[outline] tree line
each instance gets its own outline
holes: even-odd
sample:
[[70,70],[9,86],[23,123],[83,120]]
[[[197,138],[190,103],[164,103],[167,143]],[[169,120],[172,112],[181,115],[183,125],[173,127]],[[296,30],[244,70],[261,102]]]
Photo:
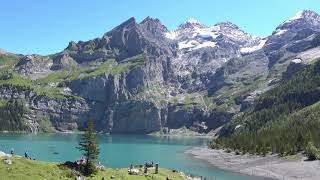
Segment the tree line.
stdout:
[[320,146],[320,118],[320,105],[316,102],[320,101],[320,61],[317,62],[294,75],[291,79],[283,82],[277,87],[263,94],[254,102],[253,106],[240,116],[236,118],[230,123],[224,127],[219,138],[211,143],[211,147],[226,147],[244,153],[248,153],[265,154],[269,152],[278,153],[282,155],[293,154],[302,151],[309,152],[310,149],[317,154],[316,148]]
[[13,99],[6,102],[1,102],[3,103],[0,107],[0,122],[1,126],[0,127],[0,131],[20,131],[25,130],[26,126],[23,117],[26,110],[23,102],[15,99]]

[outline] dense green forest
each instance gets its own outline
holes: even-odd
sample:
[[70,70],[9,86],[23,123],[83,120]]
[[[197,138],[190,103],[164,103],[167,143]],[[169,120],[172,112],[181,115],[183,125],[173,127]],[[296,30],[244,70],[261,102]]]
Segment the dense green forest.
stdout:
[[26,125],[23,119],[23,115],[25,111],[25,108],[23,102],[16,100],[12,100],[5,102],[1,102],[0,109],[0,122],[1,126],[0,127],[0,131],[18,131],[25,130],[26,126]]
[[304,151],[308,153],[310,149],[314,152],[319,153],[316,147],[320,147],[320,102],[318,102],[320,99],[320,61],[316,61],[315,63],[297,73],[289,80],[283,83],[279,86],[265,93],[258,98],[250,109],[224,127],[221,132],[221,136],[210,145],[213,147],[226,147],[244,153],[248,152],[254,154],[265,154],[268,152],[278,153],[282,155],[293,154],[300,151]]

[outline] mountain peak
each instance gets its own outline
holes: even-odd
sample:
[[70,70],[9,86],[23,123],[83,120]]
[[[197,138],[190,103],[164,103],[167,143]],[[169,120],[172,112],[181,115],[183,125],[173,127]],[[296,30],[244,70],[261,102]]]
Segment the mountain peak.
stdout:
[[290,21],[302,18],[303,17],[304,11],[299,11],[295,14],[296,15],[292,17],[288,20]]
[[284,32],[295,32],[299,31],[303,29],[308,29],[319,30],[320,28],[320,17],[316,12],[309,10],[304,10],[297,12],[294,16],[280,24],[273,33],[273,35],[281,35],[286,33]]
[[117,31],[127,28],[129,28],[137,26],[137,23],[135,18],[133,17],[130,18],[119,25],[111,30],[111,31],[105,33],[104,36],[104,37],[110,35],[108,34],[113,34],[111,33]]
[[319,19],[320,21],[320,19],[319,15],[315,12],[310,10],[303,10],[299,11],[295,14],[296,15],[292,17],[288,20],[285,22],[290,22],[295,20],[304,19]]
[[192,18],[189,18],[189,19],[179,26],[178,29],[188,29],[203,28],[207,28],[209,27],[205,25],[200,23],[201,22],[197,20]]
[[200,21],[197,20],[193,18],[189,18],[185,23],[196,24],[201,24]]
[[153,18],[149,16],[147,16],[143,21],[142,20],[140,24],[151,23],[149,22],[156,23],[160,23],[160,20],[156,18]]
[[227,21],[228,22],[221,22],[214,25],[214,27],[219,27],[223,29],[224,28],[239,29],[241,29],[239,27],[231,22]]
[[127,20],[123,22],[123,23],[116,27],[116,28],[120,28],[130,26],[136,25],[137,24],[136,21],[135,17],[132,17]]
[[142,29],[151,33],[155,36],[162,36],[163,34],[164,33],[168,31],[166,27],[161,23],[159,19],[155,18],[152,18],[148,16],[139,24]]

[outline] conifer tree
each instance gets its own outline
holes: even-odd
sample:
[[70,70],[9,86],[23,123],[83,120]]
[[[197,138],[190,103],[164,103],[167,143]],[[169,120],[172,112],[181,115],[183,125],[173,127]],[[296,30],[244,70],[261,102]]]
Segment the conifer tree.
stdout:
[[93,122],[91,121],[89,121],[87,125],[87,127],[84,134],[83,134],[79,143],[79,147],[78,148],[81,152],[82,150],[83,155],[86,159],[86,162],[84,166],[84,171],[83,173],[88,176],[92,174],[96,173],[97,170],[95,165],[97,158],[98,160],[99,152],[99,148],[98,148],[96,135],[94,131]]

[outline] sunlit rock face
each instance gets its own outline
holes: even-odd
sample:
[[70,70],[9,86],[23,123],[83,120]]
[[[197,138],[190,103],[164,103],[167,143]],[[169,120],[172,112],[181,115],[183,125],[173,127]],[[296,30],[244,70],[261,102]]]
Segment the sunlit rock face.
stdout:
[[[13,56],[18,61],[13,65],[12,72],[0,78],[4,80],[20,76],[32,83],[32,88],[26,89],[16,85],[4,85],[0,92],[0,98],[8,100],[14,97],[23,99],[29,110],[25,119],[31,131],[41,131],[41,119],[46,118],[55,130],[64,131],[70,130],[83,129],[87,120],[93,120],[97,132],[126,133],[149,133],[171,129],[178,129],[184,127],[197,132],[206,133],[221,126],[233,117],[250,106],[256,97],[292,76],[295,72],[309,64],[311,59],[320,57],[319,49],[320,41],[320,17],[312,11],[301,11],[292,18],[279,25],[270,36],[261,38],[248,34],[230,22],[223,22],[211,26],[205,25],[194,19],[190,19],[173,30],[169,31],[158,19],[147,17],[141,23],[131,18],[106,33],[102,37],[87,41],[72,42],[61,52],[45,57],[37,55],[14,55],[1,50],[0,55],[7,58]],[[53,94],[41,94],[42,90]]]

